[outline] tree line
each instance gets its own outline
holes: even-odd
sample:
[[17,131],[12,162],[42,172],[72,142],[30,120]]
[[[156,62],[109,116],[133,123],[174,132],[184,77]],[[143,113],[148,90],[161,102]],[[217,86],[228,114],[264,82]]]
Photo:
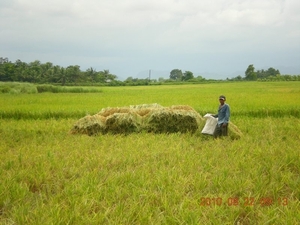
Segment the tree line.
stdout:
[[28,63],[17,60],[14,63],[9,61],[7,58],[0,57],[0,81],[15,81],[19,82],[42,83],[54,83],[64,85],[68,84],[87,83],[105,83],[114,82],[117,78],[117,76],[110,73],[109,70],[97,71],[93,68],[89,68],[85,71],[80,71],[80,66],[76,65],[72,65],[67,67],[62,67],[54,64],[50,62],[42,63],[38,60]]
[[238,80],[257,81],[255,80],[262,81],[300,81],[300,75],[281,75],[280,71],[279,70],[272,67],[271,67],[266,70],[263,69],[259,70],[255,70],[255,68],[253,64],[250,64],[247,68],[245,72],[245,77],[241,77],[240,75],[230,80]]
[[[245,76],[243,77],[240,75],[236,77],[231,79],[227,78],[227,80],[232,81],[257,81],[255,80],[262,81],[300,81],[300,75],[281,75],[280,71],[271,67],[266,70],[263,69],[259,70],[255,70],[254,64],[250,64],[247,68],[245,72]],[[175,69],[170,72],[170,80],[173,81],[181,81],[196,82],[213,81],[211,80],[207,80],[199,75],[196,79],[191,71],[185,71],[184,74],[181,70],[177,69]]]
[[[200,76],[195,77],[191,71],[187,71],[183,72],[179,69],[174,69],[170,72],[169,79],[160,78],[157,80],[148,78],[142,79],[129,77],[124,81],[117,80],[117,76],[109,72],[109,70],[98,71],[91,67],[84,71],[82,71],[78,65],[73,65],[66,67],[61,67],[50,62],[42,63],[38,60],[28,63],[17,60],[14,62],[9,61],[8,58],[0,57],[0,81],[25,82],[41,84],[59,84],[63,86],[68,85],[108,85],[112,86],[129,85],[146,85],[153,84],[172,83],[189,82],[193,83],[221,81],[220,80],[208,79],[208,80]],[[272,67],[266,70],[256,70],[252,63],[245,71],[245,77],[239,76],[229,79],[228,77],[226,80],[233,81],[237,81],[272,80],[270,81],[279,80],[300,80],[300,75],[281,75],[279,70],[272,68]]]

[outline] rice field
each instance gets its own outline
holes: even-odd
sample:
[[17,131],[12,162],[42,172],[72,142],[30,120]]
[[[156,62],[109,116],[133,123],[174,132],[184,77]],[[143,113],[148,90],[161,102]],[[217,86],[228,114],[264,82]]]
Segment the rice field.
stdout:
[[[298,149],[300,141],[300,82],[243,82],[239,83],[228,83],[135,87],[98,87],[100,92],[73,93],[0,94],[0,220],[0,224],[245,224],[298,224],[300,220],[300,153]],[[244,133],[240,140],[216,139],[201,135],[200,131],[193,134],[188,133],[156,134],[143,132],[126,135],[116,135],[108,134],[95,136],[79,135],[71,135],[69,131],[77,120],[87,115],[94,115],[103,108],[156,103],[163,106],[182,105],[189,105],[202,115],[217,112],[219,94],[226,94],[227,102],[231,107],[231,121]]]

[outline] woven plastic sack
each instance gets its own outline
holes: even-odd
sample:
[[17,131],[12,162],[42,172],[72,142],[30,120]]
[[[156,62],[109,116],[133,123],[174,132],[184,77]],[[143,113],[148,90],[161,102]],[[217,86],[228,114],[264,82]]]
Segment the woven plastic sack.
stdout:
[[218,119],[212,116],[212,114],[207,114],[203,117],[207,120],[206,121],[205,125],[202,131],[201,132],[202,134],[206,134],[213,135],[215,128],[217,124]]

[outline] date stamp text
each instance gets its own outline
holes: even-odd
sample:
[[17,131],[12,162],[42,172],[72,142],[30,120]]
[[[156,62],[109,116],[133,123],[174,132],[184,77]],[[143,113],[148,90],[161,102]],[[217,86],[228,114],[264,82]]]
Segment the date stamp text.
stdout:
[[253,197],[237,198],[239,197],[231,197],[224,199],[220,197],[202,197],[200,200],[200,206],[225,206],[223,205],[230,206],[270,206],[274,205],[281,206],[287,206],[288,204],[288,198],[284,197],[275,199],[276,198],[268,197],[263,197],[258,199]]

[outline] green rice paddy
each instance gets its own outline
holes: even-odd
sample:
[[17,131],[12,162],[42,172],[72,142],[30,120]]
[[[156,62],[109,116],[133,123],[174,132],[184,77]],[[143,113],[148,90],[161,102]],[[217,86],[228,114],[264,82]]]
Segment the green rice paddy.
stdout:
[[[97,87],[100,92],[74,93],[2,93],[0,97],[0,224],[297,224],[300,220],[300,153],[298,149],[300,141],[300,82],[240,82],[238,83],[224,83],[135,87]],[[109,134],[96,136],[72,135],[68,133],[75,122],[83,116],[99,112],[102,108],[157,103],[163,106],[180,105],[189,105],[201,114],[217,112],[219,94],[225,94],[231,109],[231,120],[244,134],[240,140],[216,139],[201,135],[200,131],[193,134],[166,134],[136,133],[128,135],[115,135]]]

